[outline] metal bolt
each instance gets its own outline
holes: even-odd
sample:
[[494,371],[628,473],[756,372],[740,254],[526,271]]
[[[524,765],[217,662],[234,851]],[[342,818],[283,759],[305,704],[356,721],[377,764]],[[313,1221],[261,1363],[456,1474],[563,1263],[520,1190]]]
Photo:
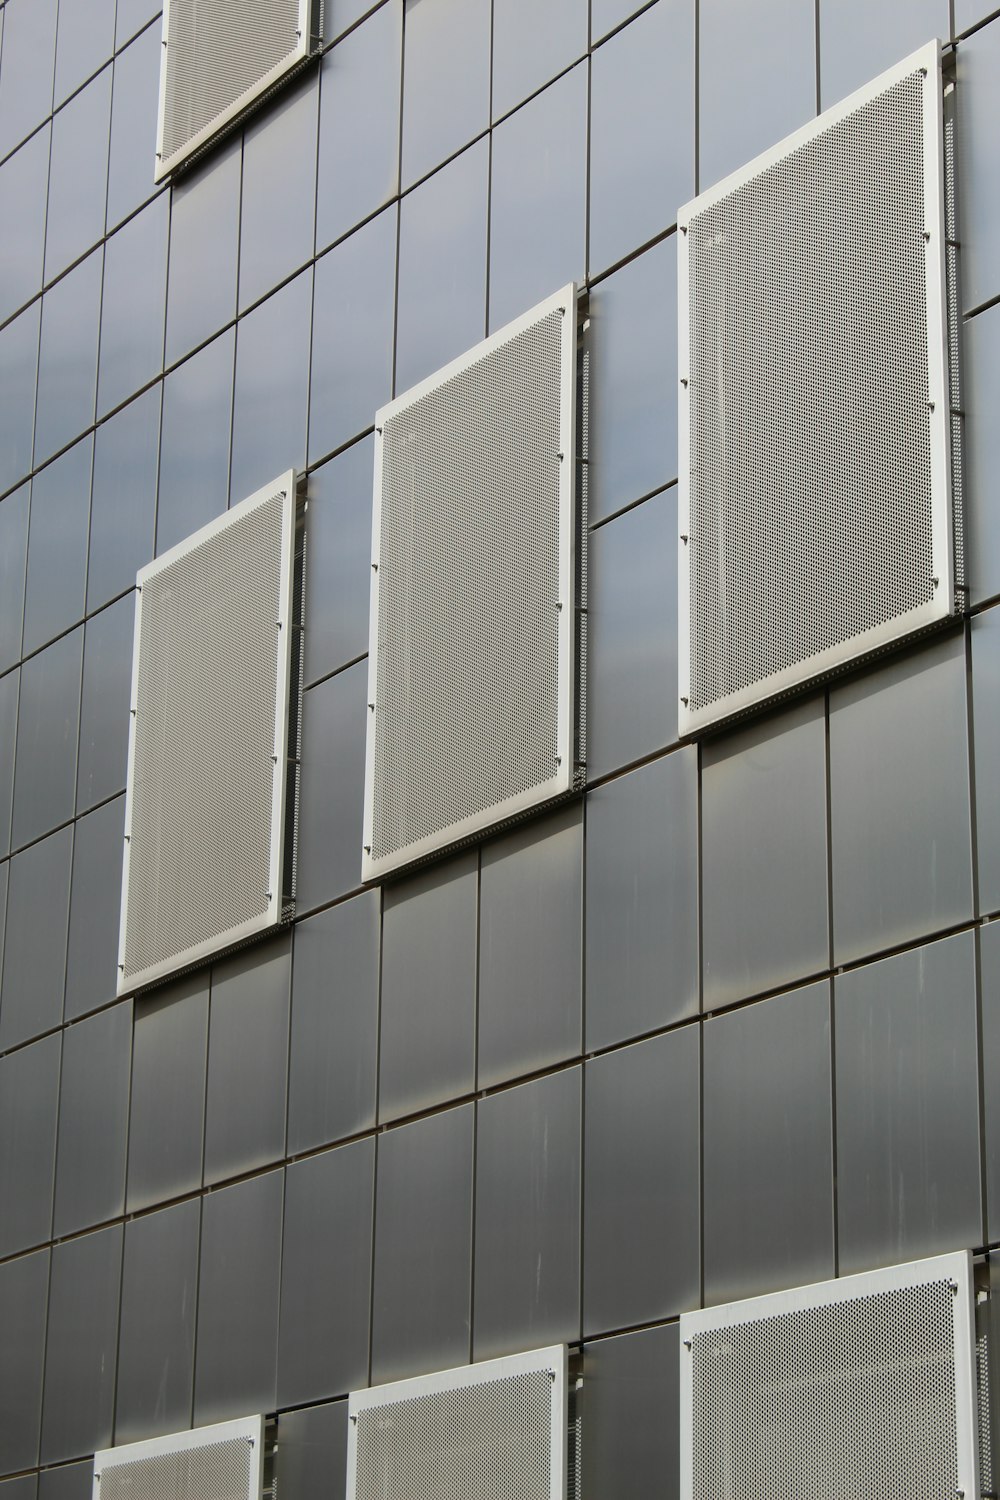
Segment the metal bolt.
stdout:
[[557,611],[561,611],[563,608],[563,603],[559,600],[556,605]]
[[383,433],[383,427],[379,426],[376,426],[375,431],[380,437]]
[[562,462],[564,459],[564,452],[559,452],[557,456],[559,461]]
[[283,623],[280,619],[276,622],[277,624],[277,629],[280,629],[279,630],[283,628]]
[[682,534],[681,533],[680,540],[687,546],[689,539],[688,535]]
[[681,377],[680,382],[683,388],[687,388],[689,383],[687,378]]
[[378,571],[378,563],[374,561],[371,565],[373,571],[376,572]]
[[375,707],[375,706],[374,702],[369,702],[368,706],[370,711],[374,711]]
[[957,1295],[960,1289],[957,1281],[951,1280],[949,1284],[951,1289],[953,1293]]
[[692,1348],[692,1340],[688,1339],[683,1340],[684,1346],[689,1352]]
[[688,226],[681,224],[683,225],[679,225],[681,233],[686,235],[688,232]]
[[566,312],[566,308],[561,306],[560,306],[558,310],[561,314],[565,316]]
[[371,851],[371,846],[366,846],[363,847],[365,853],[370,855]]
[[932,577],[932,584],[936,589],[939,585],[939,578],[935,576],[936,577]]
[[681,702],[686,708],[689,704],[689,699],[682,696],[680,699]]
[[351,1423],[356,1424],[358,1419],[356,1414],[351,1414],[350,1419]]
[[933,413],[935,409],[935,403],[930,399],[927,404],[929,412]]
[[930,231],[925,229],[923,233],[923,237],[925,242],[929,242],[931,238],[931,234]]

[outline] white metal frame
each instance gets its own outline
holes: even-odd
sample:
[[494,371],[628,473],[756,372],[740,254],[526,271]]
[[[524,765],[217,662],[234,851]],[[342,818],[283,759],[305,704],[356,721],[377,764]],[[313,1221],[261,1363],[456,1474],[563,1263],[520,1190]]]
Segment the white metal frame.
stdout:
[[566,1500],[567,1478],[568,1406],[567,1359],[566,1345],[557,1345],[412,1378],[350,1393],[348,1405],[348,1454],[346,1500],[355,1500],[357,1476],[357,1417],[361,1412],[392,1405],[424,1396],[491,1382],[541,1370],[550,1373],[552,1381],[552,1410],[550,1500]]
[[971,1252],[964,1250],[683,1314],[680,1319],[680,1500],[691,1500],[693,1489],[693,1391],[690,1341],[697,1335],[804,1310],[833,1305],[871,1295],[925,1285],[939,1281],[950,1281],[954,1292],[954,1340],[958,1493],[970,1498],[978,1496],[978,1414],[976,1376],[975,1301]]
[[[794,689],[799,690],[845,665],[891,647],[896,642],[952,615],[956,607],[954,547],[953,543],[948,370],[946,366],[948,335],[944,201],[943,83],[941,72],[941,44],[935,39],[682,207],[678,213],[678,368],[679,372],[678,625],[679,728],[682,735],[694,734]],[[688,309],[688,237],[693,218],[917,70],[924,71],[924,191],[926,246],[929,410],[931,465],[933,575],[937,581],[933,599],[883,624],[776,673],[702,709],[691,709],[685,701],[690,699],[690,546],[682,539],[691,535],[690,336]]]
[[[132,673],[130,693],[130,717],[118,965],[118,995],[131,993],[169,975],[237,945],[260,932],[273,928],[282,920],[289,711],[291,672],[293,587],[295,552],[296,498],[296,472],[291,469],[142,568],[137,575]],[[145,581],[201,546],[204,542],[237,524],[247,513],[280,492],[284,498],[279,588],[279,627],[276,631],[276,699],[272,779],[271,843],[269,871],[270,900],[267,912],[227,930],[224,936],[207,939],[126,979],[124,970],[126,946],[131,838],[138,704],[138,687],[142,618],[142,591]]]
[[[503,824],[573,789],[575,769],[575,686],[577,679],[575,624],[577,602],[576,461],[577,287],[572,282],[470,350],[381,408],[376,414],[374,469],[368,685],[368,714],[363,825],[362,880],[370,882]],[[548,780],[376,861],[371,855],[374,808],[374,761],[378,712],[378,638],[383,452],[383,424],[556,310],[563,311],[560,410],[560,451],[564,456],[560,468],[559,495],[560,601],[558,647],[559,702],[557,740],[558,767]]]
[[315,42],[313,34],[317,0],[298,0],[297,45],[262,77],[168,157],[163,156],[166,109],[167,60],[170,46],[170,17],[172,0],[163,0],[161,61],[158,103],[158,117],[154,180],[157,184],[168,177],[240,118],[287,76],[296,70],[313,53]]
[[262,1490],[265,1419],[261,1414],[102,1450],[95,1454],[93,1479],[92,1500],[99,1500],[102,1474],[113,1468],[163,1456],[245,1438],[251,1446],[253,1451],[247,1500],[260,1500]]

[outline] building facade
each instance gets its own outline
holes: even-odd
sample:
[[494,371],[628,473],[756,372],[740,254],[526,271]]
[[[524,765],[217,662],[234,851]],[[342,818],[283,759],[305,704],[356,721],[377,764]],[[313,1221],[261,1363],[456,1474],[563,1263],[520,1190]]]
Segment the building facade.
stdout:
[[[558,1342],[582,1357],[584,1497],[678,1492],[678,1317],[689,1309],[962,1248],[991,1265],[1000,1243],[1000,459],[1000,13],[981,0],[380,0],[326,0],[323,55],[171,185],[153,181],[161,39],[157,0],[4,0],[0,24],[0,1500],[85,1500],[97,1449],[253,1413],[279,1413],[277,1474],[283,1500],[343,1495],[350,1390]],[[956,42],[968,613],[952,627],[698,744],[677,735],[677,207],[934,36]],[[572,279],[589,293],[588,787],[581,796],[381,888],[360,883],[375,410]],[[290,467],[306,474],[305,650],[296,911],[289,929],[142,995],[115,997],[136,572],[139,568]]]

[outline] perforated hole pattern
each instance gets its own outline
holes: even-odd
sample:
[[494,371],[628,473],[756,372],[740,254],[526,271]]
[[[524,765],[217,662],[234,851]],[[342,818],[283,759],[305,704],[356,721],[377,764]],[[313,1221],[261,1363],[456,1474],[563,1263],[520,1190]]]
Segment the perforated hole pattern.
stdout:
[[284,492],[275,492],[230,525],[143,581],[128,875],[125,979],[225,932],[268,911],[277,679]]
[[691,707],[702,708],[800,663],[827,649],[847,642],[933,598],[932,511],[926,302],[923,91],[939,82],[916,71],[692,218],[689,228]]
[[250,1441],[244,1436],[215,1444],[186,1448],[174,1452],[123,1463],[105,1464],[100,1479],[100,1500],[209,1500],[255,1500],[249,1493],[253,1453]]
[[168,159],[229,107],[238,104],[241,98],[286,57],[291,57],[298,45],[298,0],[187,0],[170,0],[165,90],[165,113],[162,146],[163,159]]
[[693,1493],[696,1500],[878,1500],[954,1500],[957,1484],[957,1453],[953,1290],[949,1281],[936,1281],[699,1333],[693,1339]]
[[535,1370],[359,1411],[356,1438],[357,1461],[354,1500],[552,1500],[551,1451],[554,1383],[548,1370]]
[[562,323],[569,310],[552,312],[389,418],[384,424],[383,448],[372,836],[372,856],[376,861],[551,779],[557,773],[559,689],[560,468],[560,424]]

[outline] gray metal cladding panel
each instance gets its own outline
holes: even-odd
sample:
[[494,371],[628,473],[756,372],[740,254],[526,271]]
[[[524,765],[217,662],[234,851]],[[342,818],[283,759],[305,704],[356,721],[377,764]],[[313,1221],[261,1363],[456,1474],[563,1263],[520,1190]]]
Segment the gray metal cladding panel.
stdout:
[[864,1500],[875,1495],[901,1500],[938,1500],[941,1496],[970,1492],[974,1471],[975,1415],[973,1409],[969,1257],[957,1255],[690,1315],[681,1321],[682,1419],[691,1425],[682,1434],[682,1491],[699,1500],[797,1497],[805,1493],[844,1500]]
[[683,729],[696,730],[946,616],[952,609],[952,568],[947,507],[946,356],[940,266],[943,213],[940,162],[940,75],[933,45],[682,212],[681,299],[682,544],[681,632],[691,636],[680,692],[687,709]]
[[166,0],[164,15],[164,47],[157,168],[158,179],[175,168],[219,130],[245,110],[308,53],[312,39],[312,7],[307,0],[215,0],[208,6],[200,0]]
[[569,733],[573,451],[572,438],[576,332],[574,291],[571,286],[384,410],[376,453],[376,503],[369,700],[375,703],[369,727],[365,876],[377,875],[512,815],[572,786],[573,751]]
[[142,572],[137,618],[122,939],[120,988],[152,979],[278,920],[281,915],[280,861],[282,792],[287,722],[288,598],[294,481],[288,474]]

